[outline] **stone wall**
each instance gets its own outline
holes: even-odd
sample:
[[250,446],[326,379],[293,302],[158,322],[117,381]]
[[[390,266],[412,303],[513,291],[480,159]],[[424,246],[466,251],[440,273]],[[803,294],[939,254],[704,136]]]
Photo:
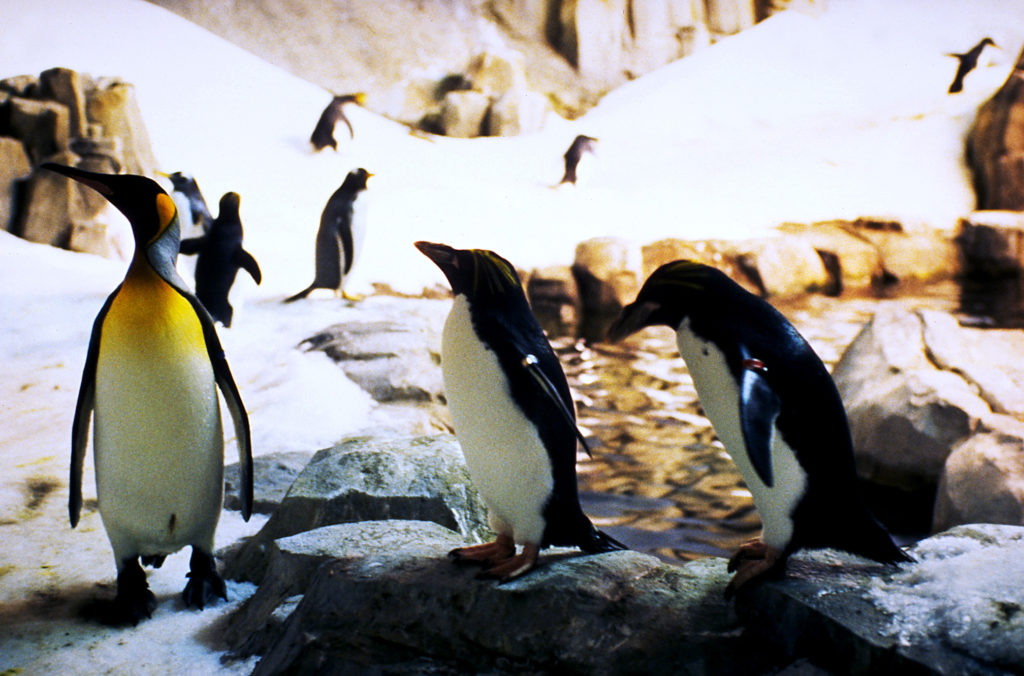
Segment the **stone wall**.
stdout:
[[0,227],[31,241],[112,257],[127,258],[132,254],[132,238],[118,218],[108,218],[109,205],[101,196],[66,177],[35,169],[41,163],[50,161],[96,171],[154,174],[156,162],[132,85],[113,78],[96,78],[64,68],[51,68],[37,76],[21,75],[0,80]]

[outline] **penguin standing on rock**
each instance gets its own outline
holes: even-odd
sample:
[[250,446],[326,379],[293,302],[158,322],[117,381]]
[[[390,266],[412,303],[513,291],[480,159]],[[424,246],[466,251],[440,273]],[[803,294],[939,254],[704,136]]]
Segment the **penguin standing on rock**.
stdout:
[[494,542],[455,549],[450,554],[456,559],[485,565],[481,577],[510,580],[534,568],[540,549],[551,545],[576,546],[588,554],[618,550],[626,547],[595,528],[581,509],[578,498],[575,467],[577,437],[583,440],[576,426],[573,401],[559,361],[530,310],[516,272],[508,262],[491,251],[458,250],[442,244],[417,242],[416,247],[439,267],[451,284],[455,299],[442,333],[442,368],[445,391],[456,434],[474,482],[488,508],[489,523],[498,536]]
[[242,248],[243,230],[239,214],[240,195],[228,191],[220,200],[218,215],[204,236],[181,240],[180,249],[181,254],[198,254],[195,271],[196,295],[213,318],[227,327],[231,327],[233,308],[228,300],[228,295],[240,268],[245,269],[257,284],[261,284],[261,271],[254,257]]
[[578,173],[581,160],[586,153],[595,154],[596,138],[578,134],[564,155],[564,173],[559,185],[569,183],[575,185],[578,179]]
[[963,90],[964,79],[968,73],[972,71],[976,67],[981,54],[985,46],[989,45],[996,46],[993,40],[988,37],[984,37],[980,42],[967,52],[962,54],[954,53],[949,53],[948,56],[958,58],[958,67],[954,79],[950,85],[948,91],[949,94],[957,93]]
[[788,556],[800,548],[837,548],[887,564],[911,560],[873,517],[858,494],[852,444],[844,407],[829,372],[807,343],[781,313],[764,300],[748,292],[717,269],[690,261],[677,261],[658,268],[645,283],[634,302],[627,306],[610,328],[608,338],[614,342],[650,325],[666,325],[676,330],[678,347],[691,375],[703,409],[748,486],[763,523],[762,538],[743,545],[729,561],[729,571],[737,571],[726,590],[727,597],[749,581],[763,574],[782,574]]
[[319,151],[328,146],[337,151],[337,142],[333,135],[336,125],[339,120],[345,123],[350,133],[350,138],[354,139],[354,131],[344,112],[344,105],[351,103],[362,105],[365,101],[365,93],[360,93],[335,96],[322,113],[309,140],[315,151]]
[[330,289],[340,293],[347,300],[357,299],[348,295],[343,288],[345,277],[349,274],[362,247],[366,229],[364,201],[358,199],[367,186],[367,180],[374,175],[361,168],[350,171],[340,187],[329,199],[323,211],[316,238],[315,255],[315,276],[313,282],[305,289],[283,301],[288,303],[305,297],[315,289]]
[[167,555],[191,545],[189,580],[182,594],[186,605],[202,608],[216,597],[226,598],[226,589],[213,561],[214,534],[221,510],[223,490],[223,440],[218,387],[233,418],[240,458],[242,516],[248,521],[252,504],[252,460],[248,419],[209,314],[175,271],[180,225],[174,201],[155,182],[143,176],[101,174],[50,163],[41,165],[97,190],[127,217],[137,246],[124,280],[106,300],[93,325],[73,423],[69,510],[72,527],[78,524],[82,502],[82,471],[92,417],[98,508],[114,553],[117,570],[117,592],[106,621],[133,624],[150,615],[157,604],[140,563],[159,567]]

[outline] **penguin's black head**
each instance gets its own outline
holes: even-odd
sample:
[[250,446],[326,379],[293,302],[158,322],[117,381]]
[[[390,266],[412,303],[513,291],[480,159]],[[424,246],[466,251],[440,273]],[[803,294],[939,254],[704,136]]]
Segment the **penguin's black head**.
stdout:
[[177,209],[172,199],[154,180],[143,176],[128,174],[104,174],[53,163],[44,163],[40,167],[62,174],[99,192],[125,216],[131,225],[137,246],[141,248],[147,247],[155,242],[177,221]]
[[358,105],[363,105],[366,100],[366,94],[362,92],[358,92],[356,93],[340,95],[335,95],[332,100],[332,104],[339,106],[349,103],[354,103]]
[[198,187],[194,178],[179,171],[168,174],[162,174],[170,180],[174,190],[180,192],[187,194],[192,191],[197,191]]
[[374,175],[363,168],[357,168],[348,173],[341,187],[341,188],[349,191],[355,193],[366,189],[368,180]]
[[522,293],[521,282],[513,266],[506,260],[492,251],[475,249],[468,250],[458,249],[442,244],[419,241],[414,245],[438,266],[448,279],[455,295],[463,295],[476,300],[506,296],[509,292]]
[[219,209],[221,214],[228,213],[233,213],[237,214],[240,204],[240,194],[233,192],[226,192],[221,198],[219,202]]
[[[725,274],[713,267],[687,260],[678,260],[661,266],[647,279],[634,302],[626,306],[608,330],[607,338],[611,342],[616,342],[648,326],[663,325],[676,329],[684,318],[696,310],[722,302],[720,290],[727,286],[734,285]],[[729,311],[723,307],[721,311]]]

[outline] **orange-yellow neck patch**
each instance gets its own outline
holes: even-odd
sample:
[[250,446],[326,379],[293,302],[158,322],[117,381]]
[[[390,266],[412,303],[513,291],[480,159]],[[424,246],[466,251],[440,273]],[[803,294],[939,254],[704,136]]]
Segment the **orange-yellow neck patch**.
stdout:
[[159,219],[159,226],[156,235],[151,242],[160,237],[165,231],[175,217],[177,210],[172,198],[165,193],[158,193],[156,197],[156,208]]
[[136,260],[130,268],[122,286],[111,306],[104,322],[102,343],[108,339],[138,349],[152,349],[157,344],[163,345],[162,349],[185,352],[205,350],[205,342],[202,326],[191,303],[157,274],[144,260]]

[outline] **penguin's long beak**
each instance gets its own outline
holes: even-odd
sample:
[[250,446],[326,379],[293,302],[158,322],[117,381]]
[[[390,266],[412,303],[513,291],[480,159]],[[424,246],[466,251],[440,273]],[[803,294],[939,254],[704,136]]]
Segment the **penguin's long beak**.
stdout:
[[444,271],[455,266],[457,259],[454,249],[444,244],[434,243],[423,241],[418,241],[413,244],[418,250],[429,258],[440,268]]
[[103,179],[103,175],[69,166],[47,162],[40,165],[40,167],[66,176],[95,190],[109,199],[114,196],[115,192],[113,188]]
[[642,329],[653,324],[652,316],[660,307],[660,303],[649,301],[636,301],[624,307],[618,318],[612,323],[607,332],[607,340],[612,343],[617,342]]

